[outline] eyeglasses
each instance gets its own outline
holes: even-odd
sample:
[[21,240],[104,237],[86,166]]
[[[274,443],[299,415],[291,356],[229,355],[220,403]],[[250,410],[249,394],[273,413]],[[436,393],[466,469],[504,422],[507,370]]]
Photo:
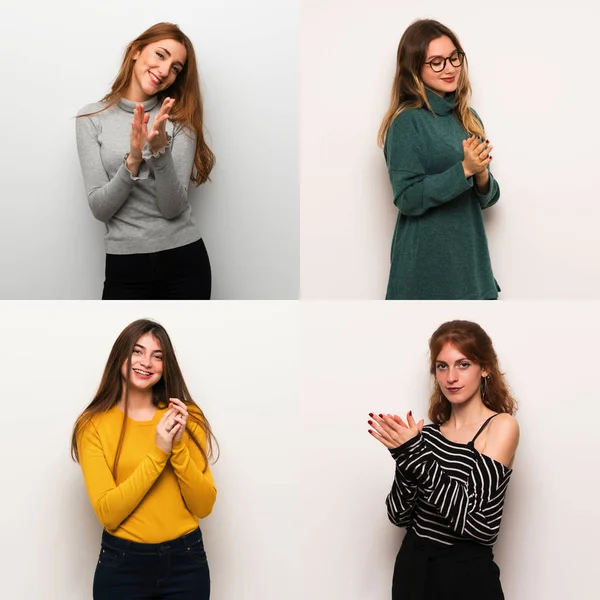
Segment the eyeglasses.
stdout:
[[448,58],[439,57],[435,57],[430,61],[424,63],[429,65],[434,72],[441,72],[445,69],[446,65],[446,61],[449,60],[451,65],[455,67],[458,67],[462,65],[464,61],[465,55],[463,52],[457,52]]

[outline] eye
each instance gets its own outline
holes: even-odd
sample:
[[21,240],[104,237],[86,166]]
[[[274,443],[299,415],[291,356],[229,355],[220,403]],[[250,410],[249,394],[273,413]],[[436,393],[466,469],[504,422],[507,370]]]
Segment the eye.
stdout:
[[135,354],[141,354],[141,350],[137,349],[134,349],[133,352]]
[[177,67],[173,67],[172,69],[175,74],[178,75],[179,71],[180,72],[178,68]]
[[164,360],[163,359],[163,357],[162,356],[156,355],[155,358],[156,359],[160,361]]
[[438,58],[434,58],[431,62],[432,65],[436,67],[438,67],[442,65],[443,63],[443,59],[439,57]]
[[445,369],[447,365],[443,364],[439,364],[435,366],[438,371],[440,371]]
[[164,55],[161,53],[157,51],[156,50],[156,54],[162,59],[164,59]]
[[466,369],[470,367],[471,365],[471,363],[464,361],[460,363],[460,367],[463,369]]

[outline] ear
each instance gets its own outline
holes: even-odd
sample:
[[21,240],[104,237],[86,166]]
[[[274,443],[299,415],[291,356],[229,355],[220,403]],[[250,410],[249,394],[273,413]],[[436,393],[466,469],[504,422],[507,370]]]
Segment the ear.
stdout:
[[132,60],[136,61],[139,57],[141,53],[139,50],[135,52],[132,57]]
[[487,370],[483,369],[481,374],[483,378],[489,377],[488,376],[489,374]]

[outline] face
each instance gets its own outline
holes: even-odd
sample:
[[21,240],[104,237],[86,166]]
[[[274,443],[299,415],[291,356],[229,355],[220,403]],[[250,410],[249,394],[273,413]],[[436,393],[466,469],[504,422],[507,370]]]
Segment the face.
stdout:
[[[160,342],[149,332],[138,339],[132,354],[130,378],[130,386],[139,390],[149,390],[161,379],[163,371],[163,354]],[[127,376],[127,361],[125,361],[122,367],[122,375],[125,380]]]
[[450,343],[446,343],[436,358],[436,378],[443,394],[453,406],[461,404],[480,394],[480,388],[482,377],[486,377],[488,372],[472,361],[466,358],[463,353]]
[[433,68],[441,68],[444,58],[448,59],[444,68],[441,72],[434,72],[429,64],[423,64],[421,72],[421,77],[424,85],[442,97],[456,90],[462,66],[454,67],[451,63],[449,59],[457,54],[457,49],[449,37],[443,36],[431,41],[428,47],[425,62],[433,61]]
[[165,39],[147,45],[143,50],[135,53],[133,57],[135,61],[130,85],[127,96],[131,100],[137,102],[148,100],[158,93],[165,90],[172,85],[183,68],[187,57],[184,45],[172,39]]

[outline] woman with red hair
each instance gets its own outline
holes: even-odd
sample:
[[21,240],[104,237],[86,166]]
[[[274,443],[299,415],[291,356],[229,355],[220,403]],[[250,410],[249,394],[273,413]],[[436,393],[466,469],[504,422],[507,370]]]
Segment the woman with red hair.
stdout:
[[120,70],[110,91],[100,102],[88,105],[79,111],[77,121],[77,146],[89,204],[94,217],[106,224],[106,270],[102,299],[210,299],[211,275],[209,258],[187,198],[190,180],[197,186],[208,180],[215,158],[203,137],[203,108],[194,48],[188,37],[175,24],[157,23],[127,45]]
[[491,339],[478,324],[467,321],[451,321],[440,326],[430,339],[430,369],[435,381],[428,414],[433,424],[424,425],[409,412],[405,420],[396,415],[371,413],[369,433],[389,450],[396,463],[394,483],[386,501],[390,522],[407,530],[395,564],[392,589],[392,600],[500,600],[504,598],[499,577],[499,570],[493,559],[492,548],[499,534],[505,496],[519,439],[519,426],[513,415],[517,406],[502,375]]

